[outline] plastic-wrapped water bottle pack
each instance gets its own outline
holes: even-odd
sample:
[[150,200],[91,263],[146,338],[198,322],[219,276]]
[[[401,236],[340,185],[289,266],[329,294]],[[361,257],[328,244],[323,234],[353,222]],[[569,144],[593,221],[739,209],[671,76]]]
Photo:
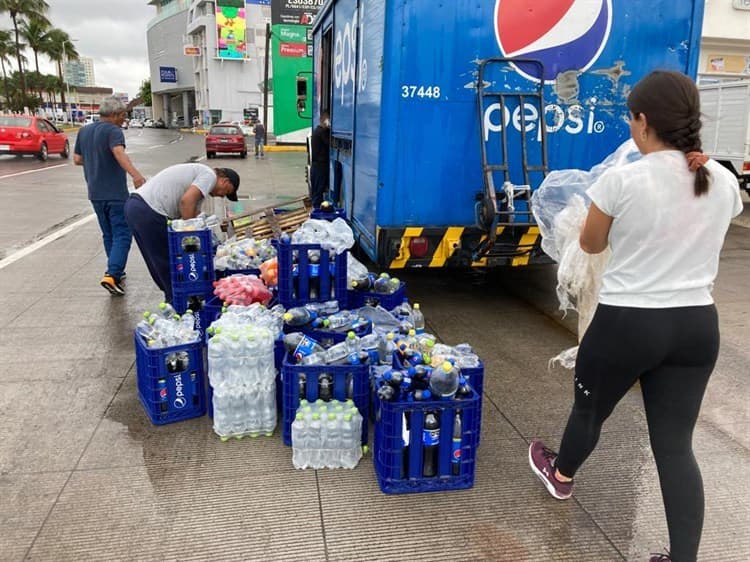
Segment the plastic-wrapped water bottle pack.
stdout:
[[299,469],[343,468],[354,469],[362,456],[362,416],[352,401],[341,402],[336,400],[327,402],[320,400],[310,403],[302,399],[292,426],[293,466]]
[[209,327],[209,331],[213,334],[208,343],[208,374],[213,393],[214,431],[224,440],[234,437],[239,438],[249,435],[254,437],[260,434],[271,435],[277,423],[276,400],[276,371],[274,361],[274,342],[281,329],[283,308],[267,309],[257,303],[248,307],[234,305],[227,307],[221,317]]

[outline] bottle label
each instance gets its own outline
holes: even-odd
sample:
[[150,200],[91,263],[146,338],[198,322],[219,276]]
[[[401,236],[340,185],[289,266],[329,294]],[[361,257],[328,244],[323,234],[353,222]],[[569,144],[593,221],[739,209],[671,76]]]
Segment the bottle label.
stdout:
[[312,277],[318,277],[319,275],[320,268],[319,264],[310,264],[308,267],[309,275]]
[[303,336],[300,340],[298,344],[295,349],[294,354],[298,361],[302,358],[311,355],[314,351],[316,342],[307,336]]
[[423,429],[423,445],[428,446],[438,445],[439,441],[440,433],[439,429],[435,430]]
[[453,438],[452,443],[452,454],[451,463],[460,463],[462,454],[461,445],[461,438]]

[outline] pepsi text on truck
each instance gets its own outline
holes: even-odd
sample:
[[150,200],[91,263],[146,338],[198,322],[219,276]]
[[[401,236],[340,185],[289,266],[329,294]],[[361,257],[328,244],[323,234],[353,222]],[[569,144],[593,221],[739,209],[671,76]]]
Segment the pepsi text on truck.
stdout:
[[530,196],[550,170],[572,168],[589,169],[616,149],[629,136],[627,97],[633,85],[654,68],[673,69],[694,76],[697,69],[704,0],[677,2],[669,0],[354,0],[329,0],[318,14],[313,29],[313,77],[302,103],[312,103],[313,127],[325,111],[331,115],[331,185],[352,226],[358,244],[381,268],[464,266],[518,266],[549,261],[540,248],[539,231],[530,212]]

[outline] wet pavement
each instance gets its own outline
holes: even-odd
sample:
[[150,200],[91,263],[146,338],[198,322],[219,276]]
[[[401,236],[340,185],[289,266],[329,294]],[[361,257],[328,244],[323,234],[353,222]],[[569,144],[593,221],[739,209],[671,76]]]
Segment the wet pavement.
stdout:
[[[132,329],[143,311],[161,300],[134,245],[131,252],[125,298],[111,298],[97,284],[105,265],[96,221],[90,221],[8,265],[0,260],[0,315],[2,319],[0,401],[0,560],[321,560],[641,561],[667,545],[666,526],[638,388],[629,392],[605,426],[598,449],[578,474],[574,499],[562,503],[551,498],[528,469],[526,450],[530,438],[541,437],[557,447],[572,399],[571,374],[561,369],[548,370],[548,359],[575,342],[572,317],[561,321],[554,304],[554,268],[545,267],[475,275],[445,272],[405,272],[410,298],[423,304],[429,330],[448,343],[471,342],[486,363],[482,434],[475,488],[458,492],[388,496],[380,493],[369,453],[355,470],[296,471],[277,430],[273,437],[220,442],[206,417],[159,427],[150,425],[136,395]],[[745,284],[750,277],[750,230],[733,225],[725,248],[715,294],[721,317],[722,350],[695,434],[696,453],[703,470],[706,493],[706,521],[700,560],[732,562],[750,560],[750,505],[744,469],[750,461],[750,422],[747,336],[750,301]],[[0,161],[0,242],[5,251],[24,246],[55,223],[89,213],[78,167],[61,168],[4,179],[6,160]],[[303,194],[304,155],[276,153],[261,161],[216,161],[240,171],[250,207]],[[135,135],[131,145],[135,162],[151,175],[162,166],[200,156],[200,140],[191,137],[153,150],[155,136],[143,139],[143,153]],[[45,224],[31,224],[19,202],[26,197]],[[27,224],[26,235],[13,230],[12,224]],[[35,189],[39,199],[25,195]]]

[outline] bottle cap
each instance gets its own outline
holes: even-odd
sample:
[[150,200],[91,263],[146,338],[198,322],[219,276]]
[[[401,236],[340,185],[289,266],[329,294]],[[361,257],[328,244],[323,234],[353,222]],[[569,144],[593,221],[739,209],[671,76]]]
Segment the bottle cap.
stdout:
[[347,338],[349,339],[353,339],[357,336],[356,335],[353,331],[349,331],[347,334]]
[[144,311],[143,316],[147,319],[151,316],[151,312],[149,311]]
[[302,412],[298,412],[296,415],[296,419],[299,420],[300,420],[304,419],[304,414]]
[[410,329],[408,332],[408,335],[412,337],[414,337],[416,335],[416,331],[414,329]]
[[320,420],[320,414],[316,412],[312,414],[312,419],[318,421],[316,420]]
[[336,419],[336,414],[332,412],[328,414],[328,420],[332,420],[331,421]]
[[453,366],[449,361],[445,361],[442,365],[443,370],[448,371],[450,371],[453,367]]
[[395,334],[393,332],[389,332],[386,336],[386,339],[391,340],[393,340],[395,338]]
[[308,405],[309,403],[306,399],[302,399],[300,402],[300,406],[302,406],[303,407]]
[[345,403],[348,406],[353,406],[354,404],[353,400],[351,399],[347,399]]
[[291,313],[287,312],[283,314],[282,318],[287,322],[293,319]]
[[315,401],[315,404],[319,405],[324,404],[324,401],[320,398]]
[[413,308],[414,309],[420,309],[420,304],[418,303],[414,303]]
[[430,399],[432,395],[430,390],[426,389],[427,390],[424,390],[422,395],[424,400],[428,400]]
[[350,413],[348,413],[344,415],[344,420],[348,422],[352,420],[352,414]]
[[307,405],[303,407],[303,409],[305,412],[309,412],[313,410],[312,409],[311,406]]
[[435,343],[435,341],[431,339],[427,339],[424,344],[425,346],[429,348],[434,347]]

